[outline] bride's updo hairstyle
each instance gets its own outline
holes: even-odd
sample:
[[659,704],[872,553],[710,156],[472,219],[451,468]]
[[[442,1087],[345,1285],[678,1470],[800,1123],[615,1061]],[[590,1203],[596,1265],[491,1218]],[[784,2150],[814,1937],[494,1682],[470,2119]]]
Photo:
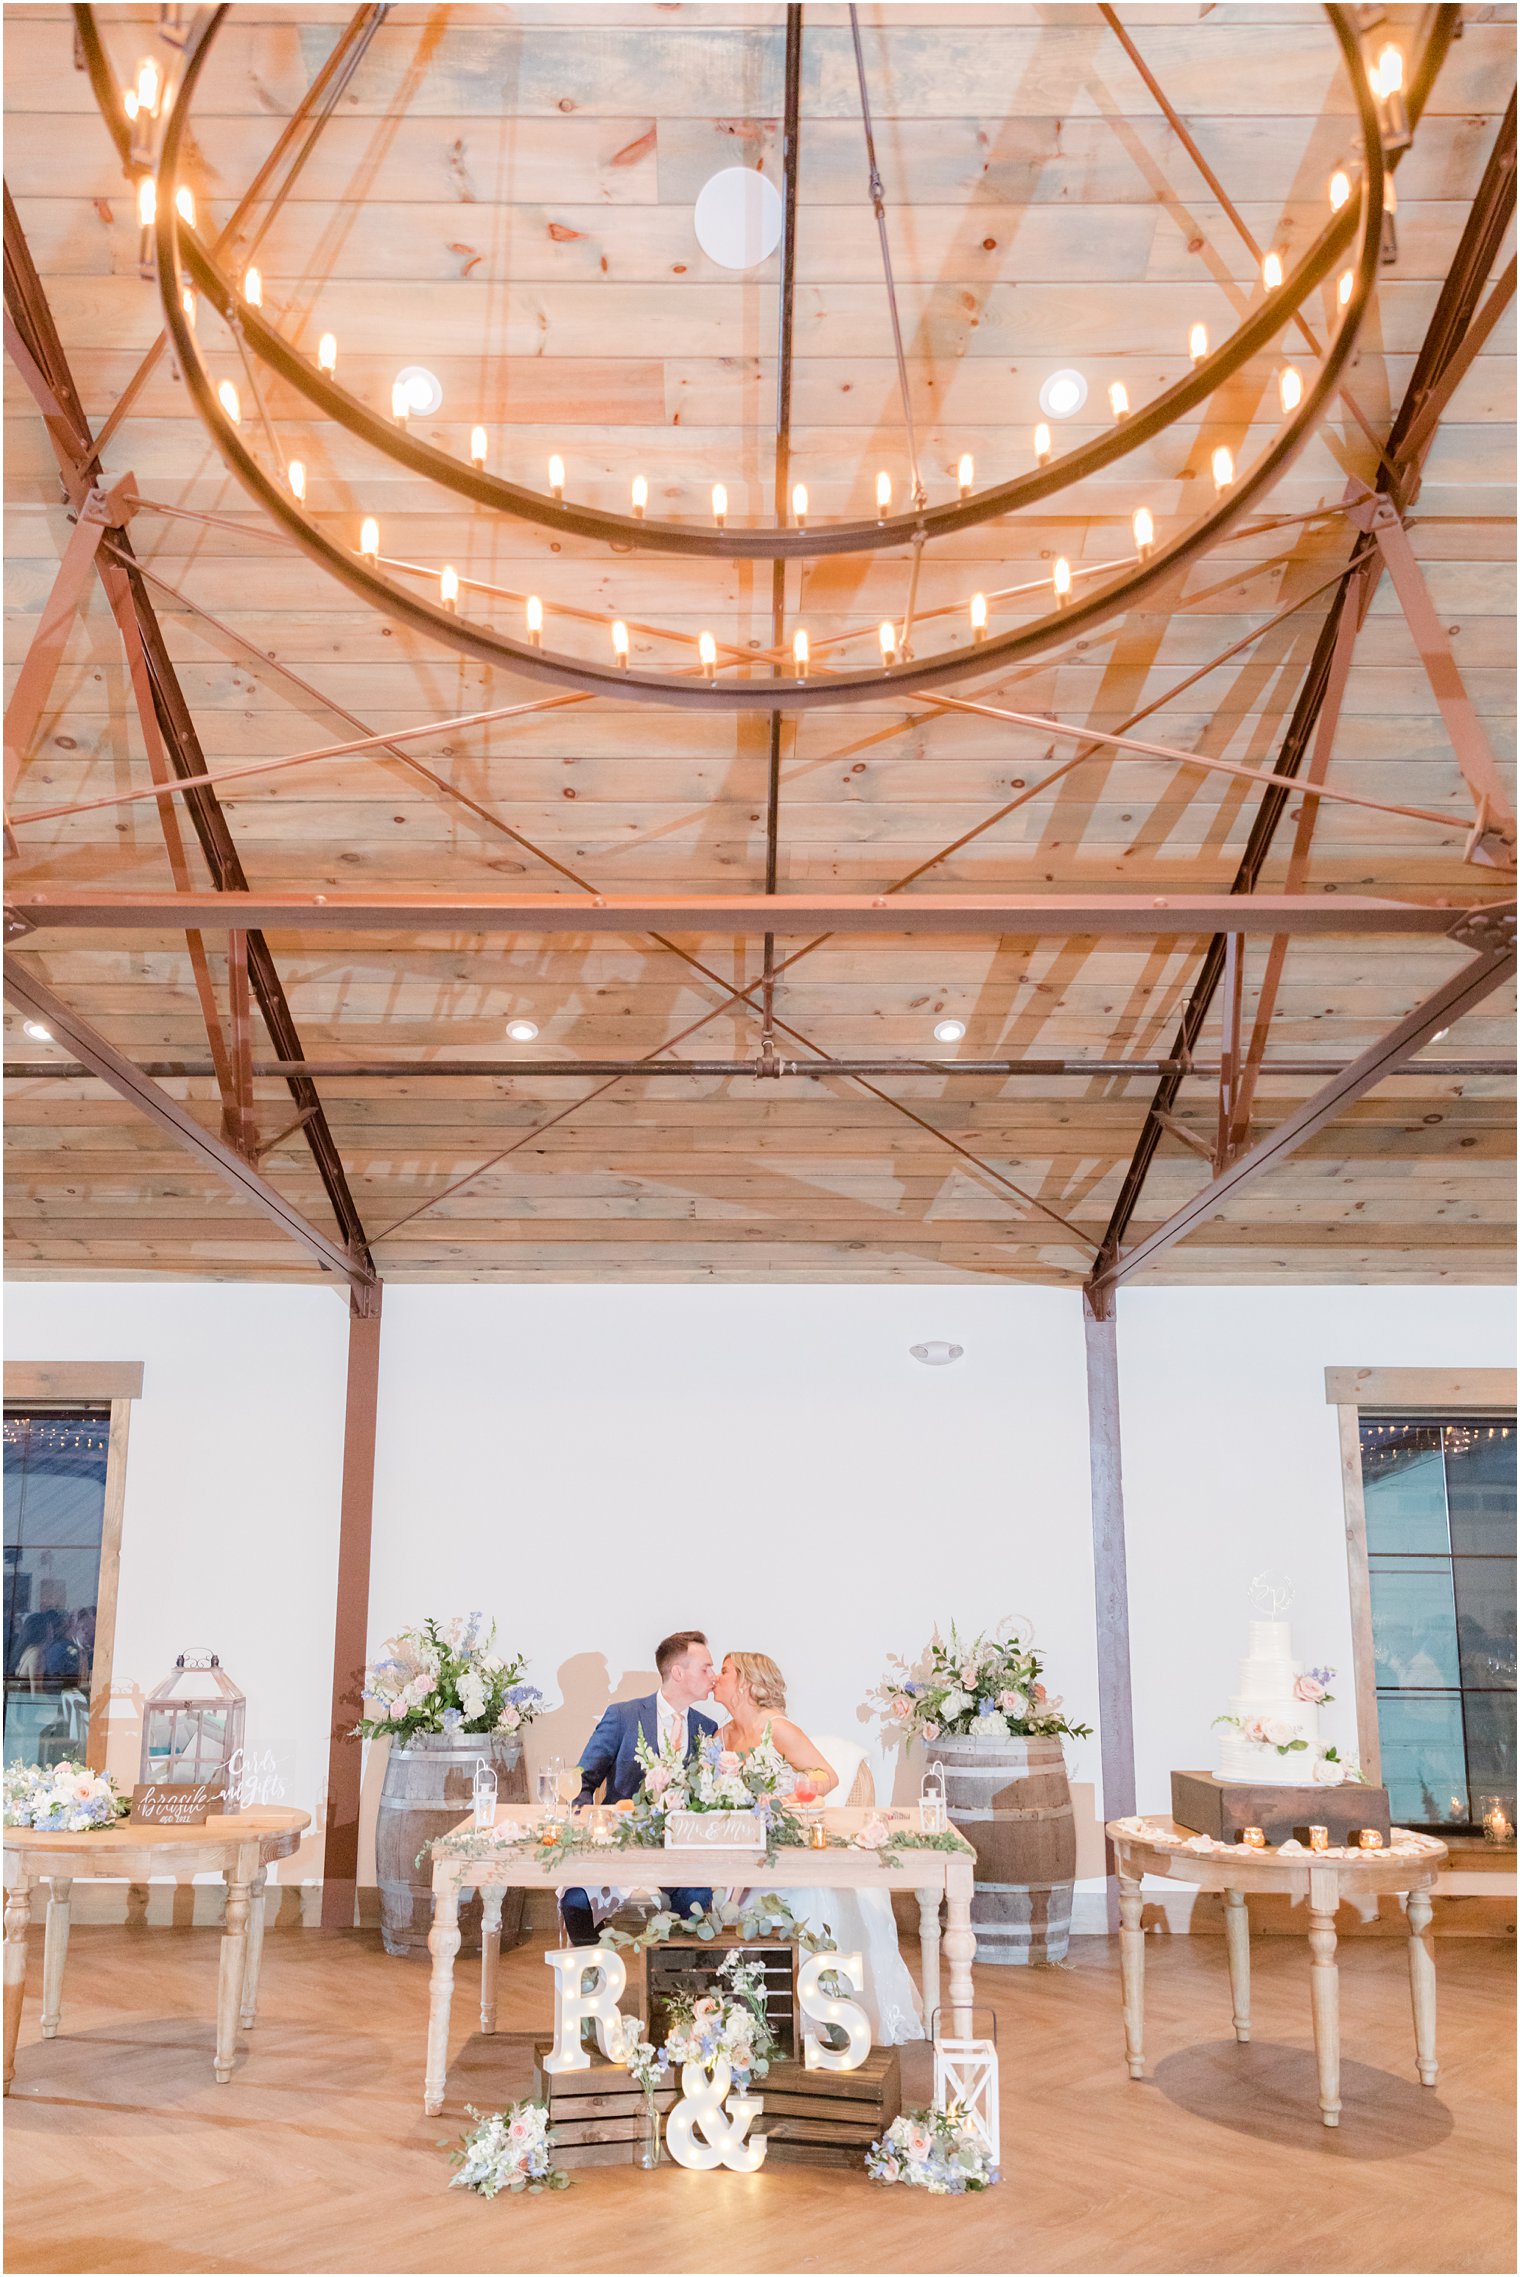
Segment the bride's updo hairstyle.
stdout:
[[763,1712],[785,1713],[787,1701],[785,1680],[777,1664],[766,1654],[755,1652],[733,1651],[726,1656],[747,1688],[756,1708]]

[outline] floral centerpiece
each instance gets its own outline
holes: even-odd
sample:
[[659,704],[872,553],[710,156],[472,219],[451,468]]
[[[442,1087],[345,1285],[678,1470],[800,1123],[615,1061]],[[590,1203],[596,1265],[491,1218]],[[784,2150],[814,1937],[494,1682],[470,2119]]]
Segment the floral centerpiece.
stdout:
[[113,1825],[131,1810],[131,1798],[122,1796],[110,1776],[73,1759],[45,1767],[18,1763],[5,1766],[3,1784],[3,1824],[76,1834]]
[[725,2059],[742,2093],[753,2079],[764,2078],[777,2042],[765,2009],[763,1966],[734,1950],[728,1954],[718,1970],[719,1988],[710,1992],[678,1991],[668,1998],[666,2046],[659,2052],[673,2065],[698,2064],[710,2074],[719,2058]]
[[977,2133],[966,2123],[958,2105],[942,2110],[923,2108],[905,2113],[893,2121],[882,2138],[871,2144],[865,2155],[866,2172],[873,2180],[921,2188],[938,2195],[962,2194],[983,2190],[1000,2182],[1001,2174]]
[[1044,1662],[1014,1622],[1005,1620],[996,1630],[962,1641],[953,1623],[947,1640],[937,1626],[928,1645],[912,1665],[895,1655],[889,1659],[889,1673],[869,1697],[890,1732],[927,1741],[946,1735],[1091,1737],[1091,1728],[1069,1721],[1060,1696],[1050,1694],[1042,1681]]
[[704,1738],[689,1761],[676,1744],[657,1753],[640,1733],[635,1750],[643,1771],[643,1800],[650,1818],[661,1820],[666,1844],[714,1843],[729,1847],[764,1849],[791,1816],[785,1807],[796,1777],[774,1744],[768,1723],[759,1744],[745,1756],[723,1746],[719,1733]]
[[441,1623],[433,1618],[386,1641],[382,1656],[366,1669],[363,1683],[366,1711],[355,1731],[361,1736],[407,1738],[417,1734],[472,1735],[490,1732],[514,1734],[528,1725],[541,1710],[543,1695],[537,1687],[522,1681],[525,1657],[503,1658],[494,1651],[495,1625],[485,1626],[483,1614],[477,1612]]
[[671,2059],[666,2048],[656,2048],[647,2038],[645,2020],[626,2017],[619,2014],[614,2041],[608,2052],[629,2071],[630,2076],[643,2093],[646,2112],[647,2138],[641,2164],[652,2169],[658,2162],[659,2127],[655,2097],[661,2082],[669,2068]]
[[489,2199],[504,2189],[514,2192],[553,2190],[569,2187],[570,2175],[553,2165],[553,2142],[546,2103],[525,2099],[495,2113],[481,2113],[472,2106],[466,2108],[477,2123],[451,2154],[460,2171],[451,2178],[451,2186],[464,2186]]

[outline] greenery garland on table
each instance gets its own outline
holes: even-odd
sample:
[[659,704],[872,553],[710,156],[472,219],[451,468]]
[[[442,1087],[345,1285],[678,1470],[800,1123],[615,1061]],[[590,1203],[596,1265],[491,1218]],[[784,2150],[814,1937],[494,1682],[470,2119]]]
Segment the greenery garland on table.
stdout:
[[[521,1845],[542,1865],[551,1866],[570,1857],[606,1857],[611,1853],[663,1848],[663,1817],[643,1812],[635,1805],[630,1811],[618,1811],[614,1832],[599,1839],[567,1822],[541,1825],[536,1838]],[[831,1850],[866,1850],[885,1869],[901,1868],[905,1850],[974,1854],[973,1847],[952,1829],[935,1835],[894,1827],[878,1819],[882,1839],[864,1843],[856,1837],[827,1833],[824,1847]],[[509,1847],[495,1831],[485,1830],[440,1835],[422,1846],[414,1861],[419,1868],[430,1855],[464,1859],[496,1857]],[[816,1848],[802,1822],[784,1808],[776,1810],[767,1828],[766,1851],[752,1862],[756,1868],[774,1866],[781,1851]]]
[[610,1923],[601,1928],[600,1943],[617,1949],[644,1950],[665,1945],[678,1935],[709,1942],[735,1929],[745,1940],[761,1940],[773,1937],[784,1942],[795,1942],[810,1952],[838,1950],[833,1935],[799,1922],[785,1901],[774,1893],[756,1894],[741,1905],[720,1897],[706,1910],[694,1905],[684,1917],[665,1907],[655,1912],[638,1933],[620,1930]]

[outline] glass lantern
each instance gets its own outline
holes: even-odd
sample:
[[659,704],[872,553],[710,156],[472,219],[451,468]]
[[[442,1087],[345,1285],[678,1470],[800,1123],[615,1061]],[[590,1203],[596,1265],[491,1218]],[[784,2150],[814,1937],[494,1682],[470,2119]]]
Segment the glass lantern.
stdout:
[[139,1778],[143,1784],[177,1786],[222,1783],[233,1759],[244,1745],[245,1696],[226,1674],[214,1653],[201,1649],[180,1654],[173,1673],[154,1689],[145,1702]]
[[946,1782],[942,1765],[935,1761],[927,1767],[922,1776],[918,1804],[919,1829],[926,1834],[935,1835],[946,1833],[949,1824]]

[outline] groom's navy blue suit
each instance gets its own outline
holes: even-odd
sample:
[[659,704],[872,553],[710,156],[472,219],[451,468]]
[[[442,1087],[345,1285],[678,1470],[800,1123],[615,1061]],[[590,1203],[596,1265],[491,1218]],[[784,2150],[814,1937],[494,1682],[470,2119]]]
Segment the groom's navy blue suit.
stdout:
[[[658,1694],[612,1704],[604,1713],[581,1756],[582,1784],[578,1802],[592,1803],[600,1787],[608,1803],[634,1799],[642,1787],[644,1772],[636,1751],[641,1734],[652,1751],[659,1752]],[[566,1888],[561,1894],[561,1911],[573,1945],[596,1944],[597,1931],[585,1889]],[[711,1888],[671,1888],[661,1890],[668,1907],[684,1916],[694,1904],[706,1909],[711,1905]],[[717,1731],[715,1722],[693,1706],[687,1710],[687,1762],[693,1759],[701,1742]]]

